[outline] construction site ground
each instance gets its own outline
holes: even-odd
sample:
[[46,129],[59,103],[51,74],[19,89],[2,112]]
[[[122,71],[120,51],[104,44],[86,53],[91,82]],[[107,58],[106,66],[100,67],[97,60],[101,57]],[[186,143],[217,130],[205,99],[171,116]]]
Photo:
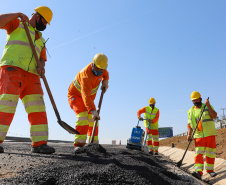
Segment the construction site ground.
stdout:
[[[171,185],[205,184],[226,185],[226,173],[225,146],[224,142],[226,134],[226,129],[219,129],[217,139],[217,158],[215,164],[215,170],[218,174],[216,177],[212,178],[205,172],[201,181],[191,176],[193,171],[194,159],[194,142],[192,142],[180,168],[175,165],[182,157],[188,143],[185,136],[170,138],[160,141],[159,156],[153,156],[140,151],[127,149],[125,145],[106,145],[92,144],[82,148],[78,153],[74,154],[73,149],[73,143],[48,143],[56,149],[56,153],[48,155],[44,154],[30,153],[30,142],[3,142],[5,153],[0,153],[0,184],[10,184],[20,185],[33,184],[37,185],[86,184],[149,184],[160,185],[158,184]],[[171,147],[174,142],[174,148]]]
[[76,155],[73,152],[73,143],[48,143],[56,149],[56,153],[48,155],[46,154],[36,154],[30,152],[30,143],[22,142],[4,142],[5,153],[0,153],[0,184],[7,184],[24,185],[28,184],[47,185],[53,185],[91,184],[149,184],[158,185],[162,184],[167,185],[180,185],[207,184],[204,182],[196,179],[186,172],[177,167],[172,163],[168,162],[164,156],[160,155],[156,157],[136,150],[127,149],[125,145],[106,145],[92,144],[82,148]]

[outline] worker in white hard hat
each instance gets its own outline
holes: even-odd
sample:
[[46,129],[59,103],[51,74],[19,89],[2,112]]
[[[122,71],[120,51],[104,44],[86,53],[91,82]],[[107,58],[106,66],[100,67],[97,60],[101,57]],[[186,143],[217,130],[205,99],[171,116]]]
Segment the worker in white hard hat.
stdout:
[[[191,174],[200,180],[203,174],[204,164],[204,154],[205,156],[205,169],[208,174],[212,177],[214,177],[217,175],[214,171],[214,163],[216,155],[216,142],[215,138],[217,134],[215,126],[214,120],[217,116],[217,114],[207,98],[203,104],[202,102],[201,93],[194,91],[191,95],[191,100],[194,105],[191,109],[187,111],[188,115],[188,134],[187,138],[189,142],[192,136],[193,130],[195,130],[194,136],[195,144],[195,157],[194,172]],[[202,115],[201,120],[197,123],[203,109],[204,109],[204,111]]]
[[[46,54],[45,41],[40,31],[44,31],[48,23],[49,25],[53,15],[51,10],[45,6],[40,6],[34,9],[35,11],[29,19],[26,15],[20,12],[3,14],[0,15],[0,28],[6,30],[7,34],[7,38],[4,52],[0,64],[0,153],[4,153],[4,149],[1,145],[5,139],[6,135],[14,116],[19,98],[21,99],[28,114],[28,118],[30,125],[30,134],[32,143],[31,152],[36,153],[41,153],[50,154],[55,152],[55,149],[47,145],[48,135],[48,125],[46,111],[43,96],[43,92],[40,80],[40,75],[45,72],[45,61],[47,61]],[[42,65],[42,69],[38,68],[24,27],[24,24],[27,24],[32,39],[34,43],[37,54]]]
[[[149,106],[146,106],[137,111],[137,116],[140,121],[142,121],[144,120],[144,126],[146,129],[147,137],[147,141],[146,141],[149,151],[150,154],[153,155],[158,155],[159,141],[158,123],[159,117],[159,110],[156,106],[155,108],[155,100],[152,96],[150,99],[149,97]],[[141,116],[142,113],[144,113],[144,119]],[[149,125],[149,130],[148,131],[148,127]],[[149,124],[150,122],[150,127]]]
[[[94,120],[96,119],[100,120],[100,117],[96,109],[94,102],[100,83],[102,82],[101,89],[106,92],[108,86],[109,74],[107,70],[108,62],[108,58],[103,53],[98,53],[93,57],[93,61],[91,63],[81,70],[78,73],[71,84],[68,90],[68,101],[70,106],[74,111],[76,115],[78,120],[76,121],[75,128],[80,134],[75,134],[74,147],[75,152],[86,144],[87,135],[88,133],[88,141],[90,141],[93,129],[94,124]],[[99,143],[98,134],[98,130],[99,122],[96,127],[96,131],[94,134],[94,143]]]

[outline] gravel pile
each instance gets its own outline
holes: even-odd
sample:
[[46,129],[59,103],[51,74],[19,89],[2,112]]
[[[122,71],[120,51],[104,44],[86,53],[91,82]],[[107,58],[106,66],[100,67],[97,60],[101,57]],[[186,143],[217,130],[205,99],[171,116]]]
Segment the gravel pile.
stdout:
[[[22,169],[9,178],[0,178],[0,184],[27,185],[25,184],[46,185],[56,185],[89,184],[93,185],[98,184],[146,184],[161,185],[159,184],[168,185],[187,185],[200,184],[198,181],[183,172],[174,172],[167,163],[161,156],[155,157],[139,151],[126,149],[125,146],[117,146],[93,144],[86,145],[74,154],[73,151],[73,144],[60,144],[62,145],[55,144],[54,146],[56,150],[56,153],[51,155],[37,154],[33,154],[29,153],[25,155],[23,152],[21,154],[25,161],[30,157],[33,159],[33,164],[32,168]],[[5,153],[0,155],[0,159],[4,157],[9,154]],[[26,151],[27,144],[23,146],[23,142],[22,145]],[[14,163],[14,169],[17,164]],[[1,171],[5,169],[2,167]]]

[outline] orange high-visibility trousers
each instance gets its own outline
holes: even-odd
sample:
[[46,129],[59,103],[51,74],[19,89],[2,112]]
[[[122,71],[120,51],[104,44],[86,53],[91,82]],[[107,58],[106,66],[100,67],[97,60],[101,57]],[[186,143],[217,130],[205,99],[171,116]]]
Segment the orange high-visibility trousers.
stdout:
[[[93,129],[94,124],[94,120],[92,118],[92,114],[89,112],[87,110],[82,99],[82,97],[77,96],[73,96],[73,97],[68,99],[68,102],[71,108],[72,109],[73,109],[76,115],[77,119],[76,123],[75,124],[75,130],[76,130],[81,134],[77,134],[75,135],[74,146],[75,148],[77,145],[84,146],[86,143],[87,135],[88,133],[88,141],[90,141]],[[94,136],[94,143],[99,143],[98,136],[98,130],[99,124],[97,124],[96,130]]]
[[207,173],[213,172],[214,170],[214,165],[216,154],[216,145],[215,136],[207,136],[209,137],[200,138],[196,138],[195,141],[195,162],[194,167],[195,171],[199,171],[201,174],[201,175],[203,174],[204,164],[204,152],[205,154],[205,168]]
[[[146,141],[149,151],[151,151],[158,152],[159,144],[159,134],[158,130],[150,129],[148,131],[147,137],[147,141]],[[149,128],[146,128],[146,132],[147,134],[147,129]]]
[[3,142],[7,134],[9,128],[14,116],[19,98],[21,99],[24,105],[25,109],[28,114],[28,118],[30,125],[30,135],[32,143],[32,146],[36,147],[47,143],[48,135],[47,115],[46,114],[43,96],[43,92],[39,76],[25,71],[17,67],[11,66],[1,66],[0,71],[0,143]]

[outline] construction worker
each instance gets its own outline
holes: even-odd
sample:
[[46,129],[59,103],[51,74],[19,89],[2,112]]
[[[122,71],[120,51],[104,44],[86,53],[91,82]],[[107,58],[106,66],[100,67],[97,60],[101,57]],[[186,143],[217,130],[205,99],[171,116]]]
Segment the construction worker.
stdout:
[[[2,145],[14,116],[19,98],[21,99],[28,114],[28,118],[30,125],[30,135],[32,143],[31,152],[34,153],[43,153],[50,154],[55,152],[55,149],[47,145],[48,133],[48,127],[46,111],[43,96],[43,91],[42,89],[39,75],[45,72],[46,51],[45,46],[45,41],[40,31],[44,31],[48,23],[49,25],[52,18],[52,12],[47,6],[40,6],[34,9],[35,11],[29,19],[25,14],[19,12],[17,13],[0,14],[0,28],[6,30],[7,36],[6,44],[0,64],[0,144],[0,153],[4,152]],[[28,28],[32,39],[34,43],[36,51],[42,65],[42,69],[38,68],[24,28],[24,24],[28,24]]]
[[[68,90],[68,101],[70,106],[74,111],[77,117],[77,120],[75,125],[75,129],[81,134],[75,134],[74,147],[74,151],[75,151],[82,147],[86,144],[87,134],[88,132],[88,141],[90,141],[92,133],[95,118],[96,119],[100,120],[100,116],[99,116],[95,106],[94,102],[101,80],[102,84],[101,89],[106,92],[108,86],[109,74],[107,70],[108,63],[108,59],[105,55],[101,53],[97,53],[94,57],[92,62],[84,68],[78,72],[78,73],[71,84]],[[99,143],[98,138],[98,123],[97,126],[96,131],[94,134],[94,143]]]
[[[188,133],[187,138],[189,142],[192,136],[192,133],[196,127],[196,129],[194,134],[195,146],[195,157],[194,172],[191,174],[200,180],[203,174],[204,164],[203,158],[204,154],[205,152],[205,168],[207,172],[212,177],[216,176],[217,175],[214,171],[214,163],[216,155],[216,145],[215,136],[217,135],[214,122],[213,119],[217,117],[217,114],[207,98],[207,100],[205,100],[205,104],[203,103],[202,102],[201,94],[199,92],[195,91],[191,93],[191,99],[194,105],[191,109],[187,111],[188,115]],[[201,112],[205,105],[207,105],[206,106],[203,113],[200,121],[198,124],[197,129],[196,126],[197,122],[200,116]]]
[[[159,117],[159,110],[156,106],[155,108],[155,100],[152,96],[149,100],[149,106],[146,106],[137,111],[137,116],[140,121],[142,121],[144,120],[144,124],[143,124],[146,129],[147,137],[147,143],[146,141],[149,151],[149,153],[152,155],[158,155],[159,141],[158,123]],[[145,119],[142,118],[140,114],[144,113],[144,117]],[[148,127],[149,125],[149,130],[148,131]],[[149,122],[150,123],[150,127],[149,124]]]

